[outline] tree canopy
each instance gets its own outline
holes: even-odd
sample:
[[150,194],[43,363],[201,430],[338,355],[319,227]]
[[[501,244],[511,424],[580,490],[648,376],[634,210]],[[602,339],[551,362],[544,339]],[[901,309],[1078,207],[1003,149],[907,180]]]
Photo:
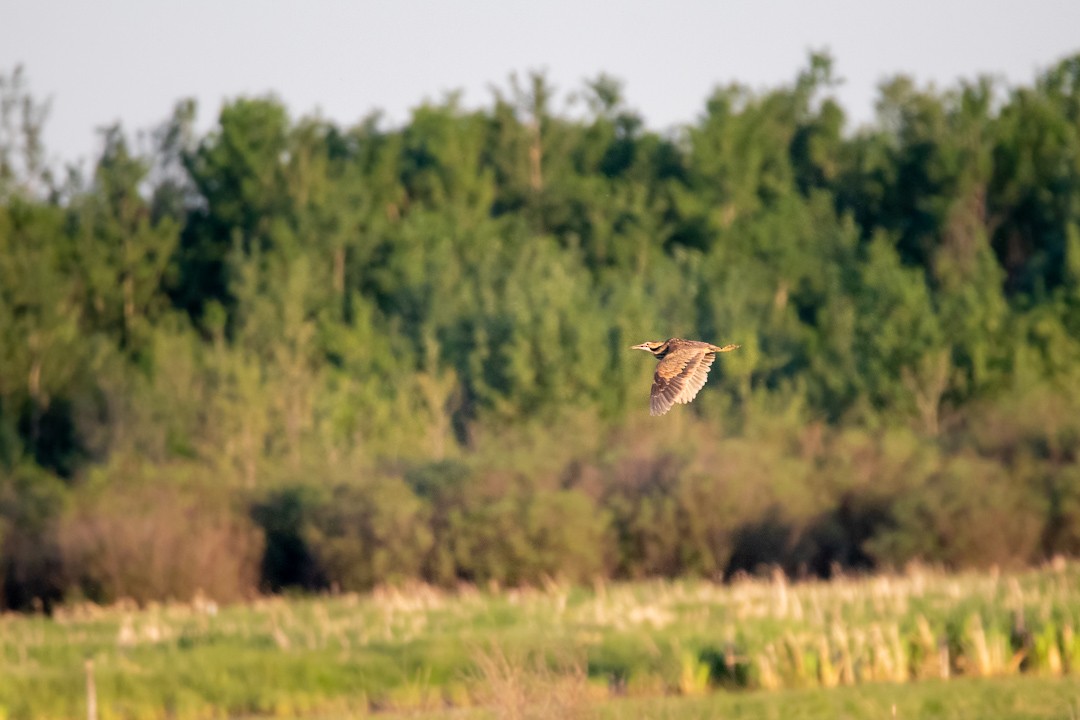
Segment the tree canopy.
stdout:
[[[1069,57],[1020,88],[982,77],[939,91],[900,75],[881,84],[875,121],[853,129],[835,98],[833,60],[815,53],[791,83],[758,92],[736,84],[715,89],[696,118],[671,133],[649,130],[610,75],[583,84],[584,114],[562,116],[553,109],[561,92],[540,72],[510,79],[485,108],[466,110],[455,96],[418,106],[399,128],[371,116],[350,127],[292,114],[274,96],[231,99],[205,136],[194,132],[195,103],[181,100],[160,128],[134,139],[121,127],[107,128],[91,173],[48,168],[40,140],[48,108],[32,99],[20,70],[0,76],[0,555],[7,606],[78,592],[99,599],[208,592],[225,598],[287,586],[360,588],[413,578],[441,584],[691,573],[720,577],[773,562],[795,572],[898,564],[918,559],[957,565],[1028,562],[1080,549],[1080,58]],[[652,362],[627,346],[672,335],[743,345],[720,361],[698,401],[659,422],[646,416]],[[206,570],[206,552],[230,557]]]

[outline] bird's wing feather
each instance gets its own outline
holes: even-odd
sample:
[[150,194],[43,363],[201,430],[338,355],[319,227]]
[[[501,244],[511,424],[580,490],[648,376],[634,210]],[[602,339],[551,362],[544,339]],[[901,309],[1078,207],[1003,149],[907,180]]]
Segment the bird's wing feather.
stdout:
[[709,369],[715,356],[698,348],[687,347],[677,350],[664,357],[657,366],[654,376],[650,399],[650,415],[662,415],[669,411],[675,402],[686,403],[691,401],[701,389],[705,383]]
[[683,388],[679,394],[675,399],[675,403],[686,404],[692,401],[704,386],[708,378],[708,374],[715,359],[715,355],[711,353],[703,353],[699,362],[694,369],[692,374],[688,376]]

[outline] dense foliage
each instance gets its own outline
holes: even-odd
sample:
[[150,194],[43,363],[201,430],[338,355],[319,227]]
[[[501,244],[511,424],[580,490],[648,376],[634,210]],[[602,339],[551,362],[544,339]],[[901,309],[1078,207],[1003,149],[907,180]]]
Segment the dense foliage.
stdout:
[[[45,114],[18,71],[0,77],[0,542],[4,605],[18,607],[80,593],[93,598],[189,596],[198,589],[221,600],[286,587],[361,589],[411,578],[446,584],[691,574],[719,577],[777,562],[792,572],[902,564],[915,558],[957,566],[1024,563],[1080,550],[1080,55],[1066,59],[1022,88],[983,79],[940,92],[899,77],[882,84],[875,123],[853,130],[832,96],[832,61],[815,54],[792,84],[757,93],[739,85],[716,89],[695,121],[668,135],[648,130],[609,76],[588,83],[565,111],[543,75],[515,78],[482,109],[465,109],[455,97],[417,107],[404,127],[386,128],[374,116],[346,129],[317,117],[293,118],[275,98],[240,98],[225,104],[211,132],[196,134],[194,103],[182,101],[162,127],[135,142],[119,127],[107,129],[91,176],[55,172],[40,141]],[[652,360],[628,345],[675,335],[743,345],[720,361],[699,400],[661,419],[646,415]]]

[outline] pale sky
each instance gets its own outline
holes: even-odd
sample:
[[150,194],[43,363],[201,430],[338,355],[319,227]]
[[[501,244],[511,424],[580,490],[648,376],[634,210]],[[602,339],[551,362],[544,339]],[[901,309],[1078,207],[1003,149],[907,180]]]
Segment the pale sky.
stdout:
[[0,0],[0,72],[9,73],[21,63],[35,98],[52,102],[45,140],[51,159],[67,161],[92,157],[100,146],[96,129],[120,120],[128,132],[149,129],[167,118],[177,100],[193,96],[198,102],[198,127],[203,132],[212,125],[224,100],[274,92],[296,117],[316,112],[346,127],[379,108],[392,126],[407,119],[411,107],[459,88],[468,107],[489,104],[491,84],[506,88],[509,73],[543,69],[561,94],[581,89],[584,80],[605,72],[623,81],[628,105],[642,114],[650,128],[660,130],[695,121],[713,87],[737,80],[759,90],[792,81],[812,50],[829,49],[844,84],[836,92],[854,124],[871,119],[878,82],[901,72],[940,88],[983,74],[997,75],[1012,85],[1031,82],[1037,73],[1080,49],[1080,0],[818,0],[667,1],[519,0],[387,0],[383,2],[244,0]]

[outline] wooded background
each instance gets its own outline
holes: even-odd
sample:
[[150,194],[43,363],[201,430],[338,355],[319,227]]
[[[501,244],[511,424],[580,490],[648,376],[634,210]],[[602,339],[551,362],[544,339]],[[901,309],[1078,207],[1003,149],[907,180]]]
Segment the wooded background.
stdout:
[[[316,117],[295,118],[273,97],[232,99],[205,136],[194,132],[195,105],[182,100],[159,129],[136,136],[108,127],[91,173],[55,168],[40,140],[47,113],[18,68],[0,77],[0,604],[15,609],[68,599],[236,598],[289,587],[357,589],[414,579],[443,585],[693,575],[721,578],[775,563],[793,574],[897,566],[916,559],[954,567],[1025,564],[1080,550],[1080,57],[1069,57],[1022,88],[980,78],[947,89],[921,88],[903,75],[882,84],[874,123],[853,129],[834,100],[832,60],[815,53],[791,83],[765,91],[720,86],[685,127],[663,134],[645,127],[616,80],[604,75],[566,93],[538,74],[511,78],[482,109],[465,109],[455,97],[417,107],[406,125],[386,128],[377,115],[345,128]],[[743,345],[720,360],[696,403],[658,419],[646,414],[653,360],[628,345],[671,335]]]

